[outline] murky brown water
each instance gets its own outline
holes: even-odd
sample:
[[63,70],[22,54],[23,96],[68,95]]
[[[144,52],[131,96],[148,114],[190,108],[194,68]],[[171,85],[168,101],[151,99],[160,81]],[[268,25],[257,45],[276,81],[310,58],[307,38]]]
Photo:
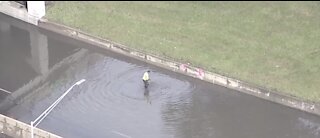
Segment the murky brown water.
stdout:
[[[2,113],[24,122],[29,123],[37,117],[72,85],[79,80],[86,79],[84,83],[74,88],[49,115],[42,121],[38,127],[64,137],[77,138],[121,138],[125,137],[138,138],[243,138],[320,138],[320,117],[309,114],[260,99],[172,72],[132,59],[96,48],[88,44],[80,42],[46,31],[31,27],[0,14],[0,23],[1,27],[0,40],[0,87],[15,92],[20,92],[22,96],[12,96],[14,105],[2,106]],[[141,78],[143,73],[147,69],[151,69],[151,83],[149,92],[145,91]],[[1,93],[1,99],[7,98],[8,94]],[[5,100],[1,100],[0,107],[4,104]],[[9,29],[6,23],[10,25]]]

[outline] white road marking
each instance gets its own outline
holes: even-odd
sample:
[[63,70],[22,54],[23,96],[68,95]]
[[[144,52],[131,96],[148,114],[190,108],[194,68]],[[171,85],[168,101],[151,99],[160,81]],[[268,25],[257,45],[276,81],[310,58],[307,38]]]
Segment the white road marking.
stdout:
[[112,131],[112,132],[127,138],[133,138],[129,136],[122,133],[116,131]]
[[0,88],[0,90],[5,92],[11,94],[11,92],[4,89]]

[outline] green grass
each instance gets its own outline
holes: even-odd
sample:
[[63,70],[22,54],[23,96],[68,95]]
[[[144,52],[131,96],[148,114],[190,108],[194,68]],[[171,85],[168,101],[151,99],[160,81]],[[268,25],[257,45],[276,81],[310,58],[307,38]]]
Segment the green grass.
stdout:
[[281,92],[298,97],[305,100],[320,101],[320,2],[178,2],[168,1],[166,2],[56,2],[54,6],[48,9],[46,17],[51,20],[76,28],[94,35],[114,41],[136,49],[142,49],[150,53],[167,56],[180,61],[188,62],[211,71],[220,73],[252,83],[275,89]]

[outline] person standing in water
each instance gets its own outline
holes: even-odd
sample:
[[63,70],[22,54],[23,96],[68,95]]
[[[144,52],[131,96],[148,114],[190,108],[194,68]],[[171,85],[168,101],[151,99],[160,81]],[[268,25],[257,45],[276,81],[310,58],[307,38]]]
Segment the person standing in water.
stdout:
[[149,76],[150,70],[147,70],[143,75],[142,79],[144,83],[145,88],[148,88],[149,83],[150,79]]

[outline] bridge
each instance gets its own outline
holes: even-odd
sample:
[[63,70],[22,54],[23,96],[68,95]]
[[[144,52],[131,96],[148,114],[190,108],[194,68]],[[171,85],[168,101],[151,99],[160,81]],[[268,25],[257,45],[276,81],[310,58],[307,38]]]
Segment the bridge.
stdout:
[[[28,1],[17,3],[19,2],[9,1],[1,1],[0,3],[1,9],[0,7],[0,12],[13,17],[29,23],[31,24],[38,25],[38,21],[45,15],[45,1]],[[25,3],[25,5],[19,4],[21,3]]]

